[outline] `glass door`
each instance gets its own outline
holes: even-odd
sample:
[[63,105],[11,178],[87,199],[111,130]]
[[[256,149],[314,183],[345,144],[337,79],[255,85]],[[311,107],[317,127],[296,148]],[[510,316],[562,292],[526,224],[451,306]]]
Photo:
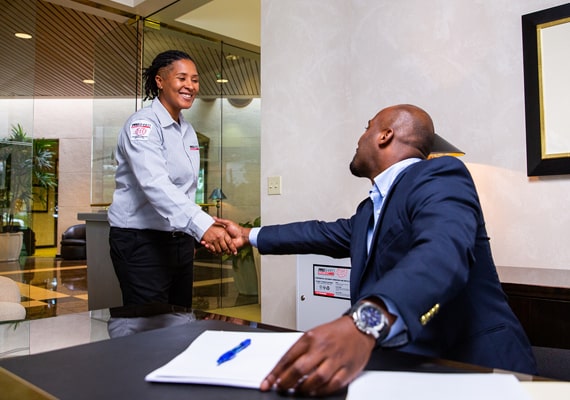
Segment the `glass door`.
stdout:
[[[157,29],[145,28],[143,38],[143,65],[150,65],[154,57],[162,51],[173,49],[185,51],[195,60],[200,77],[200,95],[190,109],[183,111],[186,120],[190,122],[198,134],[201,154],[200,176],[196,202],[211,215],[230,219],[245,224],[252,224],[259,220],[260,108],[259,83],[259,54],[166,28]],[[243,249],[237,257],[222,257],[210,254],[204,248],[199,248],[196,253],[194,268],[194,297],[193,304],[196,309],[211,310],[258,303],[259,285],[259,258],[256,266],[252,248]]]

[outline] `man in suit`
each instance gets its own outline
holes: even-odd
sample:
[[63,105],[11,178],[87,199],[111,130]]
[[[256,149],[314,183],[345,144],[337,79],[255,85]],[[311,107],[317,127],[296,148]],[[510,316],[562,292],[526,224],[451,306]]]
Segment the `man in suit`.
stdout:
[[452,156],[427,160],[434,138],[433,122],[425,111],[415,106],[403,104],[383,109],[369,123],[359,142],[350,169],[353,175],[370,179],[372,186],[370,198],[363,200],[352,217],[331,222],[308,221],[250,229],[242,227],[228,220],[220,220],[238,247],[250,243],[258,247],[261,254],[321,254],[337,258],[350,257],[352,266],[350,287],[352,307],[344,316],[308,331],[285,355],[262,384],[261,390],[276,389],[312,395],[328,394],[346,386],[365,366],[374,347],[395,348],[402,351],[532,374],[537,373],[530,344],[520,324],[508,305],[500,284],[493,260],[480,204],[472,178],[462,162]]

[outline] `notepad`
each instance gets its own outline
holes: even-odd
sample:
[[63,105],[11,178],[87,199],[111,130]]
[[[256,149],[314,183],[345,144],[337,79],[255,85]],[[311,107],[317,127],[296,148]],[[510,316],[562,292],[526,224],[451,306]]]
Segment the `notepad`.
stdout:
[[514,375],[508,374],[480,373],[426,373],[404,372],[370,371],[365,371],[350,384],[348,389],[347,400],[368,400],[374,396],[386,399],[413,400],[420,398],[424,400],[509,400],[532,400]]
[[[145,381],[229,386],[249,388],[259,388],[263,380],[286,352],[301,336],[303,332],[243,332],[206,330],[195,339],[187,349],[163,366],[153,371],[145,377]],[[217,361],[221,354],[233,348],[248,338],[251,339],[251,344],[229,361],[218,365]]]

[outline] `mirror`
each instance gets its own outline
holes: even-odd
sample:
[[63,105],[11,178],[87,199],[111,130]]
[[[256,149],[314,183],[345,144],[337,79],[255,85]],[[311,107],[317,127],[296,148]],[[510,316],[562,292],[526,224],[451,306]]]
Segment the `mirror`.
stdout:
[[522,16],[523,53],[525,94],[527,153],[527,176],[570,174],[570,119],[568,115],[570,108],[570,52],[567,47],[570,42],[570,3]]

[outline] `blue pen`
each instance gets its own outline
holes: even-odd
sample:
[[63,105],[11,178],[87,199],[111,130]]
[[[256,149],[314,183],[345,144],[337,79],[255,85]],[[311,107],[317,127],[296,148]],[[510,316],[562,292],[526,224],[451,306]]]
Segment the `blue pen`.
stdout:
[[232,359],[235,357],[237,353],[238,353],[247,347],[251,344],[251,339],[248,338],[239,344],[239,345],[223,354],[218,358],[217,363],[219,365]]

